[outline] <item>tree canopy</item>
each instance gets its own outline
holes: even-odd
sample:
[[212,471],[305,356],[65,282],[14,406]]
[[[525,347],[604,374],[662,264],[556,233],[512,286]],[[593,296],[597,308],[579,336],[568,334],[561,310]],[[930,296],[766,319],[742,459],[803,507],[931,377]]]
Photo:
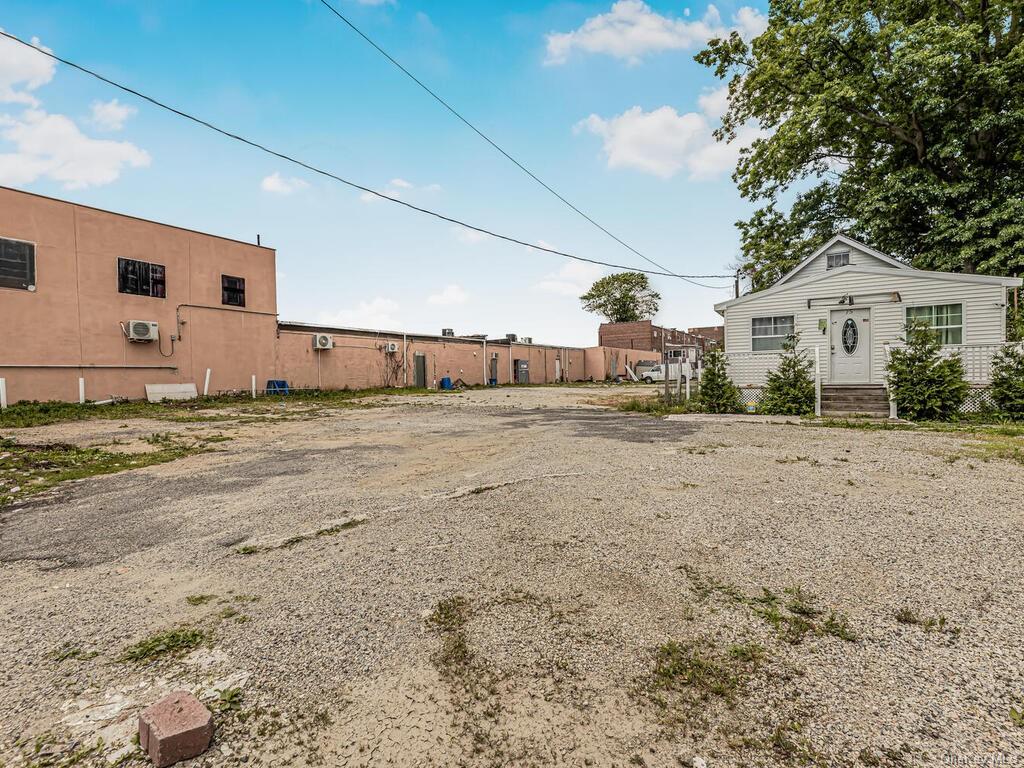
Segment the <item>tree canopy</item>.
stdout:
[[600,278],[580,298],[586,311],[602,315],[610,322],[630,322],[648,319],[657,313],[662,296],[650,287],[648,275],[637,272],[623,272]]
[[830,236],[841,230],[919,268],[997,274],[1024,272],[1024,5],[1018,0],[771,0],[767,30],[748,44],[734,32],[729,38],[713,40],[695,57],[729,82],[730,106],[717,135],[721,141],[735,136],[739,127],[755,122],[764,132],[740,158],[734,176],[742,195],[760,206],[749,219],[739,222],[744,266],[756,289],[769,285]]

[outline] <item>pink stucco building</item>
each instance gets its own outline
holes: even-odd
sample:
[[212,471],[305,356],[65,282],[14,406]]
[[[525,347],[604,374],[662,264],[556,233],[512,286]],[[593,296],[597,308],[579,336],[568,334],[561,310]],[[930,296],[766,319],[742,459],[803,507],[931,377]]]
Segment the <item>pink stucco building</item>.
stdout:
[[[277,316],[274,249],[0,187],[0,378],[6,382],[7,400],[79,400],[81,379],[86,399],[143,398],[146,385],[195,383],[201,392],[210,369],[210,392],[249,389],[253,375],[261,389],[268,380],[286,380],[291,387],[332,389],[349,387],[436,385],[444,378],[476,385],[487,381],[543,383],[625,376],[625,366],[651,355],[633,350],[587,349],[483,339],[279,323]],[[326,348],[317,348],[316,338],[328,336]]]

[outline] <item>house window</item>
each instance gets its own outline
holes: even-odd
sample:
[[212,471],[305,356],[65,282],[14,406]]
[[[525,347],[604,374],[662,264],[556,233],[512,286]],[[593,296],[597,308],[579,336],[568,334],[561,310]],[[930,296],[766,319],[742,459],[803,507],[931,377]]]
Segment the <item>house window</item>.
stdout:
[[850,265],[850,252],[843,252],[841,253],[831,253],[827,254],[827,270]]
[[912,320],[922,320],[935,331],[942,345],[963,344],[963,307],[961,303],[941,305],[906,307],[906,319],[908,323]]
[[751,331],[752,351],[758,352],[769,351],[781,351],[787,339],[794,334],[794,315],[782,316],[753,318]]
[[245,278],[222,275],[222,304],[230,306],[245,307]]
[[137,260],[118,258],[118,291],[122,293],[159,298],[166,298],[166,271],[163,265]]
[[0,287],[27,290],[35,290],[35,246],[31,243],[15,240],[0,238]]

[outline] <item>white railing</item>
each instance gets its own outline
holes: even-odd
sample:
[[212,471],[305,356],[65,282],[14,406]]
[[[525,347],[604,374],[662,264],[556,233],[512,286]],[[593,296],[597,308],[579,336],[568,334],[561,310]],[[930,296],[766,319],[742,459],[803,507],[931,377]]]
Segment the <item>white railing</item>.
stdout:
[[822,380],[821,357],[821,350],[820,345],[815,345],[814,350],[814,372],[815,394],[815,417],[821,417],[821,394]]
[[763,386],[766,382],[768,372],[775,370],[778,366],[781,357],[781,353],[768,352],[770,353],[726,353],[728,375],[737,386]]
[[[1008,346],[1016,346],[1012,344],[967,344],[965,345],[950,345],[941,347],[941,354],[945,357],[959,355],[964,365],[965,377],[969,384],[983,386],[991,383],[992,364],[995,357],[1000,350]],[[882,345],[886,355],[884,359],[887,367],[890,350],[905,346],[902,342]],[[1024,344],[1015,344],[1023,349]]]
[[[898,412],[897,403],[890,389],[887,376],[883,375],[883,381],[889,404],[889,418],[894,420],[898,418]],[[890,343],[883,343],[883,364],[884,370],[888,369],[890,354]]]

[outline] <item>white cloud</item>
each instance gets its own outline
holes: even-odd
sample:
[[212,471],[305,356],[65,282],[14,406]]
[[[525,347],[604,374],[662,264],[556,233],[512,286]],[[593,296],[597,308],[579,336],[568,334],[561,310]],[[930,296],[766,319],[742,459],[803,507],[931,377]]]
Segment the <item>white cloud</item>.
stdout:
[[444,306],[450,306],[464,304],[468,299],[468,295],[464,289],[455,284],[450,284],[441,291],[428,297],[428,303],[433,305]]
[[[551,273],[533,287],[538,290],[546,293],[577,298],[587,291],[595,281],[605,275],[605,270],[596,265],[575,261],[569,261],[555,273]],[[549,247],[541,241],[544,247]]]
[[[52,81],[56,68],[56,63],[53,59],[33,51],[7,38],[0,37],[0,102],[25,104],[31,107],[38,107],[39,101],[29,93]],[[31,44],[43,50],[51,50],[41,45],[38,38],[32,37]]]
[[[421,192],[433,194],[441,191],[441,185],[434,183],[422,186],[418,186],[413,183],[402,178],[393,178],[380,192],[389,197],[401,200],[406,193],[419,193]],[[367,192],[363,192],[360,196],[361,201],[369,203],[375,202],[381,200],[380,196]]]
[[143,150],[128,142],[94,139],[84,135],[71,119],[63,115],[49,114],[39,109],[29,109],[17,118],[7,115],[0,116],[0,139],[13,145],[16,152],[0,153],[0,183],[23,185],[44,177],[60,182],[67,190],[107,184],[116,180],[124,167],[147,167],[150,163],[150,156]]
[[400,306],[395,300],[382,297],[376,297],[369,301],[361,301],[356,307],[335,312],[320,312],[318,322],[325,325],[388,330],[398,329],[402,326],[397,316]]
[[261,189],[266,192],[283,195],[289,195],[307,188],[310,185],[302,179],[294,177],[283,177],[280,173],[276,172],[262,179],[261,184]]
[[750,7],[742,7],[734,14],[732,27],[725,26],[716,7],[709,3],[702,19],[692,21],[664,16],[655,12],[643,0],[619,0],[612,5],[610,12],[589,18],[576,30],[564,33],[552,33],[547,36],[547,65],[559,65],[565,63],[574,50],[609,55],[637,65],[644,55],[671,50],[686,50],[696,48],[712,38],[726,36],[735,28],[748,40],[766,28],[767,20],[761,13]]
[[735,27],[743,39],[749,41],[759,36],[767,29],[768,19],[764,15],[754,8],[747,6],[743,6],[733,16]]
[[720,119],[727,112],[729,105],[729,85],[724,85],[720,87],[703,93],[698,98],[698,104],[703,112],[708,118],[715,119]]
[[488,240],[489,236],[482,232],[464,227],[460,226],[454,226],[451,229],[456,238],[463,243],[471,245],[479,244]]
[[111,131],[120,131],[128,119],[137,113],[137,109],[133,106],[121,104],[116,98],[108,102],[94,102],[91,106],[91,122],[102,130]]
[[[93,139],[85,135],[70,117],[47,113],[33,92],[52,81],[57,64],[51,59],[5,38],[0,38],[0,102],[28,106],[21,114],[0,113],[0,183],[21,186],[46,178],[62,183],[67,190],[107,184],[116,180],[124,167],[147,167],[151,157],[143,150],[128,142]],[[42,46],[36,37],[31,43],[42,50],[49,50]]]
[[723,86],[697,97],[701,112],[678,113],[674,108],[666,106],[647,112],[636,106],[617,116],[606,118],[593,114],[576,125],[576,132],[587,131],[601,137],[608,167],[635,169],[667,179],[685,171],[690,179],[708,179],[734,169],[742,149],[766,134],[753,124],[744,125],[737,132],[736,138],[729,142],[718,142],[713,135],[714,128],[728,108],[728,86]]

